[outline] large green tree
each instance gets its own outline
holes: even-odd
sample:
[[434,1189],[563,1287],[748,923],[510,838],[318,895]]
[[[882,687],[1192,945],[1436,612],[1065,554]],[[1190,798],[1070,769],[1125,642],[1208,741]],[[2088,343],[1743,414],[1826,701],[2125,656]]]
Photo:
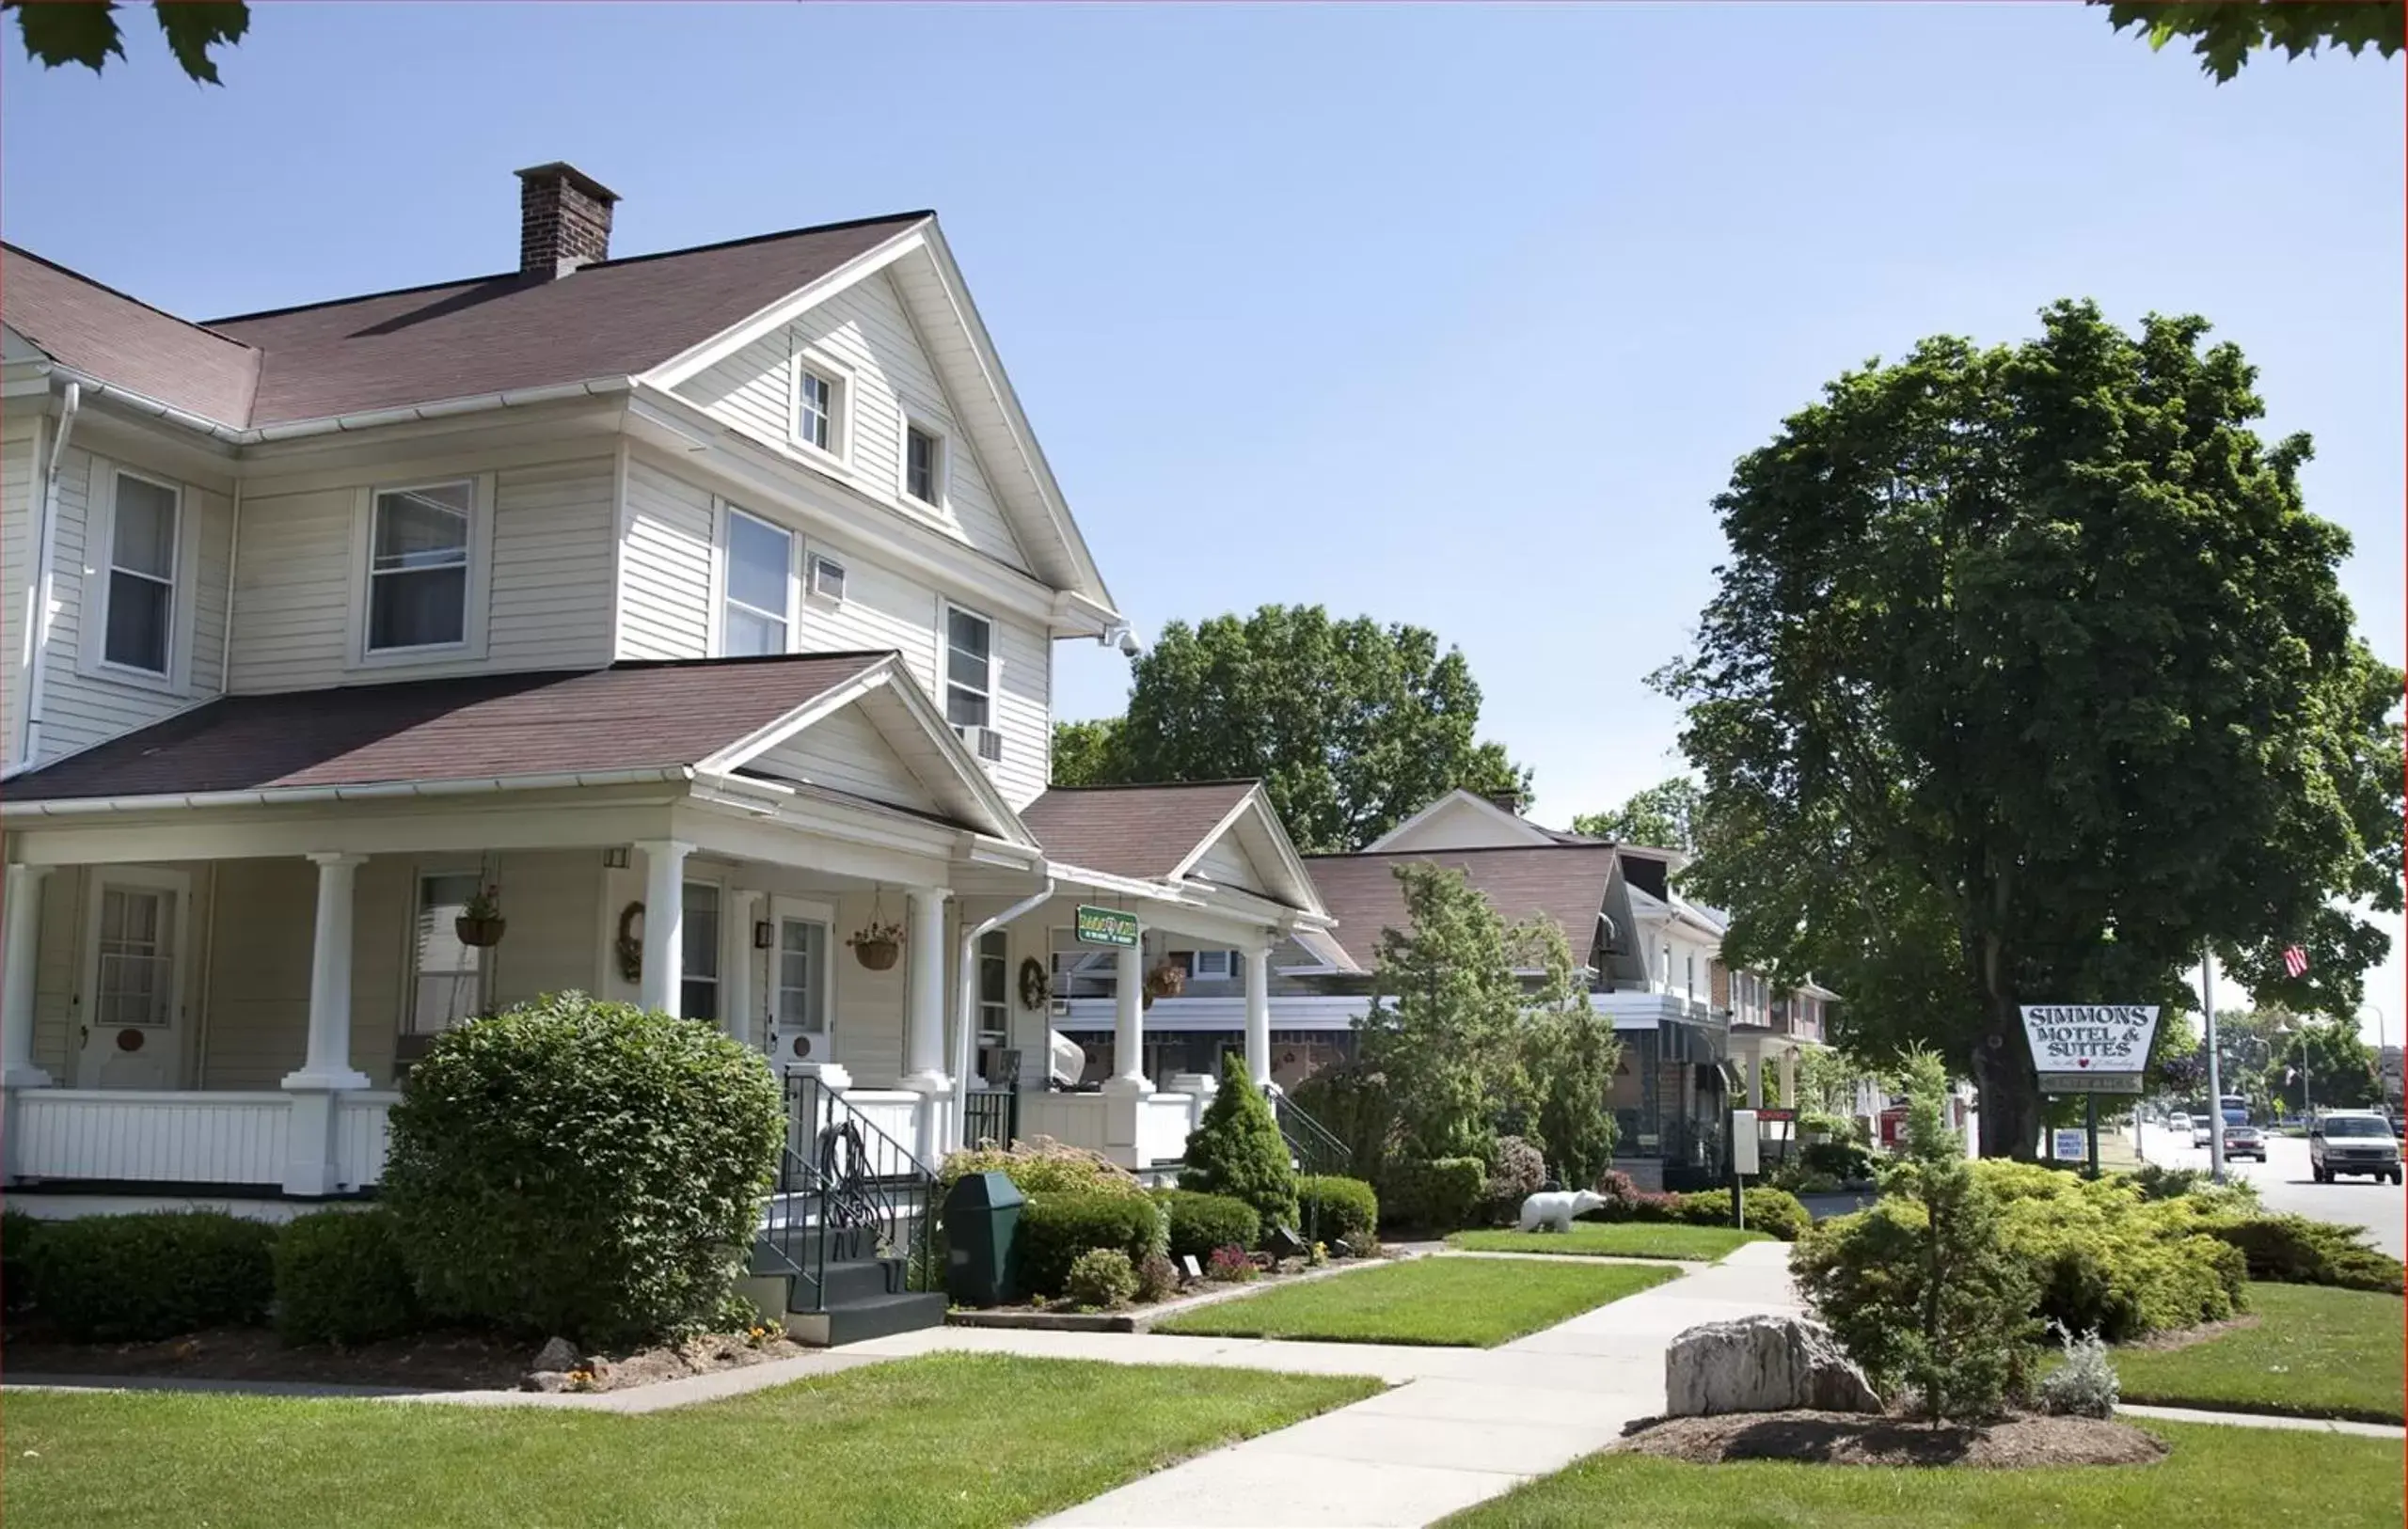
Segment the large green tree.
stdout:
[[1486,1161],[1502,1111],[1527,1101],[1518,1040],[1526,997],[1515,969],[1523,936],[1505,925],[1486,898],[1456,870],[1408,860],[1395,867],[1406,915],[1405,927],[1385,927],[1378,936],[1372,1002],[1357,1028],[1357,1052],[1363,1069],[1382,1077],[1401,1145],[1409,1158],[1475,1157]]
[[[109,59],[126,57],[117,7],[111,0],[0,0],[0,8],[13,12],[28,56],[48,68],[77,63],[101,73]],[[177,0],[150,8],[179,67],[196,83],[222,84],[211,49],[238,42],[248,28],[248,7],[240,0]]]
[[1701,789],[1695,779],[1681,775],[1642,790],[1608,812],[1576,815],[1572,824],[1573,831],[1625,843],[1693,852],[1698,848],[1697,821]]
[[[2047,308],[2038,339],[1991,350],[1946,337],[1841,377],[1741,463],[1716,505],[1732,549],[1692,654],[1658,677],[1689,708],[1682,744],[1703,776],[1715,840],[1688,879],[1735,915],[1724,959],[1816,977],[1847,995],[1838,1038],[1873,1056],[1928,1042],[1976,1080],[1986,1153],[2029,1155],[2040,1115],[2018,1004],[2112,1000],[2185,1005],[2181,973],[2206,946],[2261,1001],[2347,1013],[2388,939],[2345,904],[2401,906],[2400,676],[2358,641],[2336,574],[2349,539],[2302,505],[2306,436],[2261,443],[2254,371],[2231,344],[2201,349],[2204,320],[2153,317],[2127,335],[2085,302]],[[2289,977],[2280,952],[2296,941],[2311,954],[2306,975]]]
[[2386,59],[2400,51],[2408,10],[2399,0],[2089,0],[2108,8],[2110,23],[2117,32],[2136,27],[2155,51],[2178,39],[2189,40],[2204,72],[2220,84],[2233,79],[2251,54],[2279,48],[2292,60],[2328,47],[2345,49],[2353,55],[2371,46]]
[[2303,1018],[2283,1032],[2276,1044],[2274,1067],[2270,1069],[2268,1082],[2278,1091],[2288,1109],[2303,1111],[2311,1107],[2352,1109],[2368,1107],[2378,1100],[2375,1056],[2353,1022],[2327,1017]]
[[1289,831],[1307,854],[1357,849],[1450,788],[1482,792],[1527,791],[1531,772],[1476,736],[1481,694],[1463,655],[1419,626],[1378,623],[1367,616],[1334,622],[1323,607],[1274,606],[1251,614],[1168,623],[1153,645],[1133,660],[1133,688],[1124,718],[1056,725],[1054,781],[1061,784],[1193,781],[1259,777]]

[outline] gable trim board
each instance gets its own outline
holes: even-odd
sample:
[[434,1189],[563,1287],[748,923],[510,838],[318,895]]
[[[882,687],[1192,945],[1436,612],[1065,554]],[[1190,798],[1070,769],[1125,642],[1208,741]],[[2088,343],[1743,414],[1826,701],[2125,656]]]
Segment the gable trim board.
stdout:
[[[1417,847],[1412,842],[1419,830],[1442,816],[1470,810],[1491,821],[1486,826],[1497,830],[1499,847],[1509,844],[1543,845],[1560,842],[1556,836],[1539,825],[1507,812],[1476,794],[1459,787],[1441,795],[1364,847],[1360,853],[1409,852]],[[1467,845],[1445,845],[1440,848],[1478,847]]]

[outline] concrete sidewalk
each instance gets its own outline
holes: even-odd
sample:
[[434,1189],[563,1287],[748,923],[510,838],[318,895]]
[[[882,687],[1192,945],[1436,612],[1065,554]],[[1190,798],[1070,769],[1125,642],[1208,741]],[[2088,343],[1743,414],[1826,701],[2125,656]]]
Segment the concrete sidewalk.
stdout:
[[1674,1334],[1701,1322],[1799,1309],[1786,1271],[1787,1244],[1759,1243],[1740,1248],[1726,1260],[1495,1349],[1403,1349],[1380,1346],[1240,1343],[1224,1358],[1191,1355],[1190,1347],[1218,1340],[1159,1338],[1174,1361],[1290,1367],[1303,1359],[1285,1350],[1333,1350],[1310,1363],[1331,1373],[1376,1374],[1403,1382],[1377,1396],[1145,1477],[1043,1521],[1050,1525],[1198,1526],[1421,1525],[1558,1469],[1617,1440],[1627,1423],[1663,1410],[1663,1352]]

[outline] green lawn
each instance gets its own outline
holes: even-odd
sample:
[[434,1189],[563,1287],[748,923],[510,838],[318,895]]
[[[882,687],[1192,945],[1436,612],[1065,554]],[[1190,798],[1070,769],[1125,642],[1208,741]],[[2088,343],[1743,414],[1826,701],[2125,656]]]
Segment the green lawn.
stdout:
[[1600,1454],[1443,1521],[1459,1529],[1777,1529],[1844,1525],[1850,1529],[2261,1529],[2272,1521],[2327,1529],[2398,1529],[2403,1511],[2400,1444],[2395,1441],[2210,1425],[2147,1424],[2174,1451],[2158,1465],[2019,1470],[1852,1467],[1749,1462],[1703,1466],[1624,1454]]
[[1537,1261],[1430,1257],[1276,1289],[1256,1296],[1197,1308],[1157,1324],[1152,1331],[1172,1333],[1422,1345],[1492,1347],[1678,1276],[1675,1269],[1629,1265],[1547,1264]]
[[2389,1294],[2257,1282],[2248,1287],[2248,1304],[2258,1324],[2180,1348],[2118,1350],[2114,1356],[2125,1401],[2398,1422],[2402,1420],[2402,1299]]
[[1459,1232],[1447,1238],[1449,1245],[1469,1251],[1549,1253],[1717,1261],[1745,1243],[1766,1239],[1766,1234],[1726,1228],[1666,1223],[1577,1222],[1564,1234],[1496,1230]]
[[155,1393],[10,1393],[7,1399],[7,1512],[10,1529],[177,1522],[223,1526],[500,1524],[524,1525],[1005,1525],[1024,1523],[1180,1458],[1283,1426],[1379,1391],[1375,1379],[948,1354],[875,1364],[708,1405],[635,1417],[575,1411]]

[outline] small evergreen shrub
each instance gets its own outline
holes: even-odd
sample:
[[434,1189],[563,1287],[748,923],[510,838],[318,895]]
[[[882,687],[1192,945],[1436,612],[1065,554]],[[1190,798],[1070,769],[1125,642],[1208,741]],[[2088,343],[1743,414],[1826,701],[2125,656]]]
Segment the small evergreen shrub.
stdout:
[[1873,1178],[1874,1165],[1871,1150],[1852,1140],[1841,1141],[1808,1142],[1798,1150],[1798,1164],[1806,1173],[1825,1175],[1840,1181],[1863,1181]]
[[1319,1205],[1319,1231],[1322,1241],[1343,1237],[1359,1254],[1374,1248],[1381,1206],[1371,1184],[1356,1178],[1336,1175],[1308,1175],[1298,1178],[1299,1202],[1317,1198]]
[[1259,1216],[1248,1203],[1229,1196],[1178,1189],[1154,1191],[1167,1217],[1168,1253],[1174,1257],[1193,1255],[1201,1261],[1216,1247],[1232,1244],[1252,1249],[1259,1240],[1262,1229]]
[[34,1301],[42,1313],[77,1342],[126,1342],[162,1339],[211,1327],[263,1324],[275,1296],[273,1253],[278,1231],[275,1226],[213,1210],[89,1217],[51,1222],[42,1228],[32,1253]]
[[1177,1294],[1180,1287],[1180,1270],[1168,1255],[1150,1253],[1137,1267],[1137,1300],[1147,1303],[1155,1303],[1168,1299]]
[[1065,1281],[1065,1294],[1079,1305],[1114,1309],[1127,1305],[1140,1291],[1140,1276],[1128,1254],[1119,1248],[1097,1247],[1080,1253],[1072,1262]]
[[6,1309],[16,1312],[32,1304],[33,1287],[32,1255],[44,1222],[28,1213],[11,1206],[0,1209],[0,1300],[5,1300]]
[[421,1320],[415,1286],[388,1212],[376,1206],[363,1211],[324,1210],[296,1218],[283,1228],[274,1250],[274,1280],[277,1329],[287,1343],[327,1343],[355,1346],[412,1332]]
[[2146,1161],[2137,1169],[2126,1175],[2145,1202],[2183,1198],[2212,1183],[2211,1175],[2204,1169],[2172,1168]]
[[1180,1175],[1182,1188],[1240,1199],[1253,1207],[1264,1227],[1295,1226],[1298,1219],[1293,1163],[1267,1097],[1247,1077],[1242,1057],[1232,1054],[1224,1057],[1222,1083],[1196,1130],[1189,1137]]
[[1039,1296],[1065,1294],[1071,1268],[1082,1253],[1100,1247],[1121,1251],[1133,1269],[1150,1255],[1166,1253],[1167,1220],[1150,1197],[1085,1192],[1059,1192],[1031,1196],[1022,1207],[1014,1242],[1017,1287]]
[[2052,1414],[2103,1419],[2112,1417],[2120,1399],[2119,1380],[2108,1355],[2106,1343],[2095,1330],[2077,1335],[2061,1327],[2052,1327],[2062,1343],[2063,1358],[2060,1366],[2044,1378],[2038,1395],[2042,1410]]
[[[1747,1229],[1764,1233],[1782,1241],[1795,1242],[1812,1225],[1812,1218],[1795,1195],[1780,1189],[1759,1186],[1745,1190],[1745,1217]],[[1697,1190],[1674,1197],[1678,1203],[1678,1220],[1687,1224],[1728,1227],[1733,1224],[1731,1197],[1729,1190]]]
[[786,1134],[782,1089],[762,1055],[706,1025],[566,992],[446,1031],[415,1067],[390,1117],[391,1145],[383,1188],[403,1252],[431,1310],[601,1348],[708,1326],[743,1270]]
[[2315,1221],[2295,1214],[2209,1215],[2198,1219],[2198,1231],[2241,1252],[2249,1278],[2278,1283],[2319,1285],[2398,1294],[2402,1293],[2402,1264],[2362,1241],[2365,1229]]
[[1378,1201],[1385,1216],[1393,1222],[1434,1232],[1451,1231],[1470,1224],[1478,1213],[1485,1193],[1485,1164],[1478,1158],[1450,1158],[1433,1159],[1391,1159],[1387,1178],[1379,1190]]

